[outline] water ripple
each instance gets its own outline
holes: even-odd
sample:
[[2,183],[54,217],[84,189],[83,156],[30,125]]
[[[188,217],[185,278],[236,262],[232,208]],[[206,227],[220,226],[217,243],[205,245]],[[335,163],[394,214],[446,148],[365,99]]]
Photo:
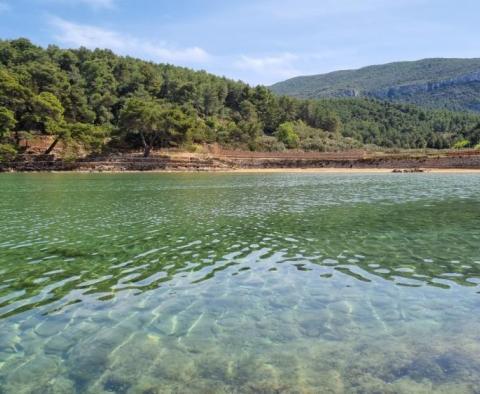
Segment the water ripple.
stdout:
[[314,175],[83,175],[0,175],[0,354],[0,391],[17,392],[29,387],[32,381],[44,390],[71,392],[149,392],[160,382],[178,391],[292,392],[296,386],[306,391],[324,384],[332,393],[360,387],[364,391],[452,391],[479,386],[480,365],[477,361],[480,302],[478,294],[480,285],[480,177],[420,174],[409,176],[379,175],[330,176]]

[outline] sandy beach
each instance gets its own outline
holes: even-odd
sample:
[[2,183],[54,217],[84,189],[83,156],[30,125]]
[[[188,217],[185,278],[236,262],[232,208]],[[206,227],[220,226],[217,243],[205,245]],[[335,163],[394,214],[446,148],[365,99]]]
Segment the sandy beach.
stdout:
[[[272,168],[270,169],[247,169],[219,170],[213,172],[236,173],[309,173],[342,174],[372,174],[376,173],[381,174],[394,172],[394,170],[387,168]],[[406,172],[404,173],[417,174],[425,173],[456,174],[480,174],[480,169],[451,169],[425,168],[418,172]]]
[[[137,173],[154,174],[168,173],[181,174],[196,174],[201,173],[208,174],[280,174],[284,173],[313,174],[337,174],[341,175],[346,174],[385,174],[394,173],[394,170],[386,168],[269,168],[265,169],[259,168],[253,168],[249,169],[243,168],[237,169],[210,169],[188,170],[171,170],[173,169],[162,170],[158,169],[145,171],[131,170],[87,170],[81,169],[69,171],[31,171],[28,173],[43,173],[64,174],[68,173],[89,174],[89,173],[96,174],[102,173],[107,174]],[[448,169],[426,168],[416,172],[403,172],[395,173],[396,175],[409,174],[413,175],[418,174],[480,174],[480,169]],[[14,171],[9,173],[16,173]]]

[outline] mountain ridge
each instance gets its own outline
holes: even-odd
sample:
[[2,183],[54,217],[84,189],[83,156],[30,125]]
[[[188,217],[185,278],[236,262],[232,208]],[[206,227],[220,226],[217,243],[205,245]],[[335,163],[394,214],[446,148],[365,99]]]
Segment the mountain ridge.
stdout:
[[480,58],[463,59],[459,58],[428,58],[415,61],[394,62],[381,65],[373,65],[354,70],[346,70],[334,71],[330,73],[296,77],[270,86],[271,90],[278,94],[287,95],[300,98],[359,97],[375,98],[388,101],[409,103],[427,107],[456,110],[480,112]]

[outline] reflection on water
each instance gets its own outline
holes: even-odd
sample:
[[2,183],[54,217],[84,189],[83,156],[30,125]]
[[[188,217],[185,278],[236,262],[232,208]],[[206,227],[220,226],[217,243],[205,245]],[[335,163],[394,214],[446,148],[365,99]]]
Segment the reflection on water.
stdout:
[[104,393],[266,392],[339,392],[476,392],[480,386],[480,177],[473,175],[244,175],[152,175],[41,175],[0,175],[0,393],[62,393],[81,392]]

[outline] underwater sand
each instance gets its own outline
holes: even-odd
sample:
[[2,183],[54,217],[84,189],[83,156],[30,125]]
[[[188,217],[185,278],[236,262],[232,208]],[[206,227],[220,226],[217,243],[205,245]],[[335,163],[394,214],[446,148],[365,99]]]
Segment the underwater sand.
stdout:
[[479,393],[480,374],[480,176],[473,174],[349,174],[282,173],[270,174],[0,174],[0,393],[271,393]]

